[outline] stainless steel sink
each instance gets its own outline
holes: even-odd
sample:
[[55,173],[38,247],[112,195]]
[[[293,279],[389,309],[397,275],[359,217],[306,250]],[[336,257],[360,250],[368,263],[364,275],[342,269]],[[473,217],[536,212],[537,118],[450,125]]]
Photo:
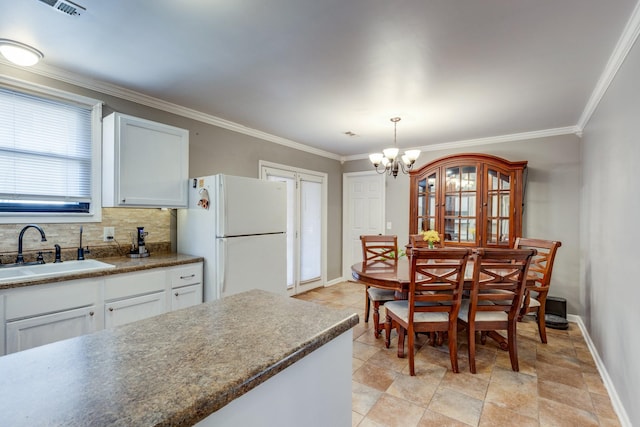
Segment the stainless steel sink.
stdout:
[[53,263],[33,265],[11,266],[0,268],[0,283],[20,280],[58,276],[66,274],[84,272],[104,269],[115,268],[115,265],[102,262],[97,260],[90,259],[79,261],[67,261],[60,263]]

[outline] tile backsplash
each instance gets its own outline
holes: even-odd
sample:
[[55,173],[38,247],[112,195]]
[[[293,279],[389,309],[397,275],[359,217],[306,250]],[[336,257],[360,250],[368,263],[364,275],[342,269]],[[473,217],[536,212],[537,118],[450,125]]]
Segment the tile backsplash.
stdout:
[[[86,255],[87,259],[128,253],[132,243],[131,232],[134,236],[138,226],[143,226],[148,234],[146,240],[147,248],[152,252],[169,252],[171,248],[172,224],[176,214],[176,210],[168,209],[102,208],[102,223],[70,223],[62,224],[41,222],[37,224],[46,232],[47,242],[41,242],[40,234],[34,229],[27,230],[23,237],[23,252],[27,261],[34,258],[38,251],[52,252],[44,254],[46,262],[53,260],[54,244],[62,246],[63,259],[75,259],[79,245],[79,229],[83,226],[83,234],[82,243],[83,247],[89,247],[90,253]],[[19,233],[26,224],[0,224],[0,252],[2,264],[14,262],[17,253]],[[115,242],[103,242],[103,227],[115,227]]]

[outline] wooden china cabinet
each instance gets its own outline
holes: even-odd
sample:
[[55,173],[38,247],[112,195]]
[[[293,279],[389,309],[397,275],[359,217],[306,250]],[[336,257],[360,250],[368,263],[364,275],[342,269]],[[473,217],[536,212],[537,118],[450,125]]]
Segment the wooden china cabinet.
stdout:
[[498,157],[482,154],[459,154],[438,159],[416,170],[410,172],[410,234],[416,234],[422,231],[433,229],[444,235],[446,246],[493,247],[512,247],[516,237],[522,235],[523,189],[523,174],[527,165],[527,161],[512,162]]

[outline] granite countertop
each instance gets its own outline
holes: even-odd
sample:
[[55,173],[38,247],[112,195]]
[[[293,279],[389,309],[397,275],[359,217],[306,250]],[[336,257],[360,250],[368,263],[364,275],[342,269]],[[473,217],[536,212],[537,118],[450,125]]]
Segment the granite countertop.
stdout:
[[115,268],[89,271],[83,271],[58,275],[58,276],[28,279],[15,280],[10,282],[0,283],[0,290],[44,284],[86,278],[98,277],[116,274],[127,273],[149,269],[163,267],[170,267],[185,264],[204,261],[202,257],[173,253],[154,253],[152,256],[144,258],[130,258],[122,256],[102,258],[95,259],[110,264],[115,265]]
[[358,316],[351,311],[339,310],[258,290],[253,290],[219,300],[172,312],[126,325],[0,357],[0,411],[3,425],[18,426],[46,425],[51,426],[156,426],[160,425],[189,426],[201,420],[357,324]]

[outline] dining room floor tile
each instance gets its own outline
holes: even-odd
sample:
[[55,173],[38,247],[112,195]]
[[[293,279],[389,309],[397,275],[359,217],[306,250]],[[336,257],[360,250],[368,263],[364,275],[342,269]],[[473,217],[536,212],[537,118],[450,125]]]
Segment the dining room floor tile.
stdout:
[[[568,330],[547,329],[548,344],[541,344],[535,320],[528,316],[518,324],[518,340],[519,372],[512,372],[508,352],[502,350],[489,338],[485,345],[476,340],[476,355],[477,375],[469,373],[467,338],[462,330],[458,335],[458,359],[460,374],[452,373],[447,345],[433,346],[425,335],[419,335],[415,345],[415,364],[416,376],[410,377],[407,358],[397,358],[397,334],[392,330],[390,348],[385,348],[384,333],[377,340],[374,336],[372,314],[368,322],[364,322],[365,291],[363,285],[349,281],[307,292],[295,297],[331,307],[351,309],[359,315],[360,321],[353,331],[352,410],[352,427],[503,426],[517,425],[522,426],[620,426],[604,384],[579,328],[571,322]],[[381,321],[385,310],[381,307]]]

